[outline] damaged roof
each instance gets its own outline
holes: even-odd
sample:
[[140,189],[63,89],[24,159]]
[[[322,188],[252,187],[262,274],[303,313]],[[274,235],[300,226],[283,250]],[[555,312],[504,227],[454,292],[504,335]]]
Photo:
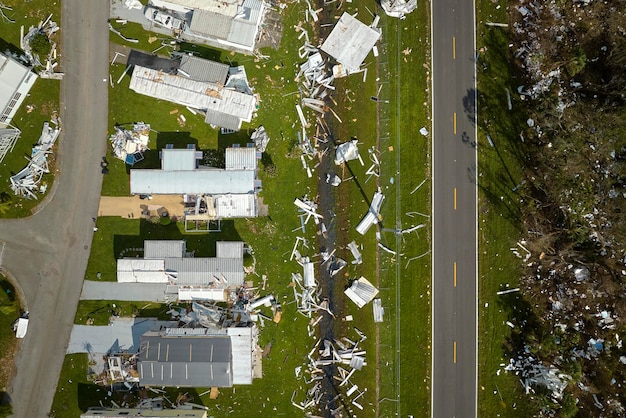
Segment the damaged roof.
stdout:
[[321,50],[327,53],[349,69],[354,71],[358,70],[369,52],[377,42],[381,35],[379,31],[371,27],[364,24],[345,11],[328,37],[322,45]]

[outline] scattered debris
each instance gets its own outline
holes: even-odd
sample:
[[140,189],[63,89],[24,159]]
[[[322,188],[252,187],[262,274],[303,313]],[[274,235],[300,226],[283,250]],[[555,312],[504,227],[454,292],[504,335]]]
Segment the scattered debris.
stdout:
[[378,289],[374,286],[366,279],[363,276],[358,279],[353,281],[349,288],[344,291],[344,292],[360,309],[366,304],[373,300],[378,293]]
[[366,214],[359,224],[357,225],[356,229],[362,236],[366,233],[373,224],[377,224],[381,219],[380,210],[384,197],[379,188],[375,193],[372,199],[371,205]]
[[392,17],[396,17],[401,19],[405,19],[407,17],[405,15],[414,11],[417,7],[417,0],[381,0],[381,6],[387,15]]
[[114,134],[109,137],[113,148],[113,152],[116,157],[131,166],[144,159],[143,154],[148,148],[150,125],[142,122],[133,123],[132,131],[128,131],[121,126],[116,125]]

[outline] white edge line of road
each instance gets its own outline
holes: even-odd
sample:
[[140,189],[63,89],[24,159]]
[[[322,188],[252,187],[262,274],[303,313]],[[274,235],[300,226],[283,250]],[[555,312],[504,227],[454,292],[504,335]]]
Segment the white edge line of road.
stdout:
[[479,375],[478,354],[479,344],[478,346],[479,318],[478,314],[479,306],[479,270],[478,266],[479,252],[479,230],[478,199],[479,198],[478,191],[479,172],[478,169],[478,139],[477,118],[478,114],[477,91],[477,59],[476,36],[477,27],[476,22],[476,1],[473,0],[473,9],[472,7],[473,23],[474,69],[474,107],[475,111],[474,116],[475,140],[476,144],[475,153],[475,160],[476,172],[475,179],[476,206],[475,210],[476,218],[475,224],[476,228],[475,232],[476,242],[475,246],[476,250],[476,259],[475,263],[476,269],[475,275],[476,279],[476,299],[475,322],[476,326],[475,347],[475,362],[476,366],[474,396],[475,410],[475,417],[478,417],[478,387]]
[[[435,203],[434,195],[435,185],[435,164],[434,151],[435,145],[434,141],[435,133],[435,121],[434,117],[435,107],[434,81],[435,75],[433,69],[434,58],[433,17],[433,0],[430,0],[430,28],[431,60],[430,65],[431,83],[430,87],[431,95],[431,177],[431,191],[432,195],[431,202],[431,220],[434,213]],[[434,262],[435,234],[434,232],[435,226],[433,221],[431,232],[432,241],[431,242],[431,303],[431,386],[431,397],[430,414],[431,418],[436,418],[433,416],[434,404],[434,350],[434,303],[435,291]]]

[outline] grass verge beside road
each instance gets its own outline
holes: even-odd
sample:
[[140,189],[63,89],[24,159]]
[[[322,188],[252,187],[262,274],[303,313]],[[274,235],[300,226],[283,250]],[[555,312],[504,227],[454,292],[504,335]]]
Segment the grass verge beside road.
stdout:
[[[431,337],[431,304],[430,285],[431,281],[430,232],[430,138],[419,134],[420,128],[425,127],[430,130],[430,102],[428,69],[430,60],[430,11],[428,7],[419,7],[404,20],[384,17],[381,21],[384,29],[382,42],[386,51],[386,62],[381,57],[381,100],[390,99],[389,110],[380,101],[380,128],[379,149],[381,153],[381,172],[380,183],[386,195],[383,211],[385,231],[381,242],[402,256],[392,256],[381,250],[381,288],[383,292],[383,305],[387,306],[386,317],[392,325],[381,330],[381,345],[394,347],[394,351],[382,349],[381,366],[394,363],[395,369],[384,368],[380,398],[389,400],[399,397],[400,403],[389,402],[381,403],[382,416],[399,415],[429,416],[430,410]],[[411,228],[421,224],[425,226],[411,233],[398,235],[393,231]],[[395,381],[395,387],[390,386],[389,381]],[[394,76],[386,77],[385,70]]]
[[[40,78],[36,81],[29,94],[24,100],[12,121],[12,125],[21,130],[21,135],[12,151],[8,153],[0,165],[0,218],[12,218],[29,216],[38,204],[42,201],[44,194],[38,194],[39,199],[26,199],[15,196],[10,187],[10,177],[23,169],[28,163],[26,157],[30,157],[32,146],[36,144],[41,134],[43,123],[49,120],[54,112],[59,112],[60,81]],[[27,3],[20,0],[5,0],[2,4],[14,10],[2,9],[9,19],[13,19],[14,23],[3,23],[0,27],[0,52],[8,51],[20,53],[20,26],[24,26],[26,32],[30,26],[36,26],[52,13],[52,19],[60,25],[61,21],[60,10],[60,1],[54,2],[43,0],[33,0]],[[49,191],[54,179],[53,174],[48,174],[43,177],[39,185],[47,185]],[[49,154],[48,159],[49,167],[52,173],[56,169],[55,154]],[[61,29],[56,37],[60,38]],[[61,52],[58,45],[57,50]]]
[[9,382],[14,372],[14,356],[19,346],[19,341],[16,337],[12,329],[13,322],[18,318],[21,309],[20,302],[13,287],[5,277],[0,274],[0,377],[0,417],[4,417],[9,415],[11,411],[11,404],[4,404],[5,396]]
[[[498,296],[497,291],[516,288],[520,276],[522,260],[513,255],[511,248],[516,247],[520,234],[519,194],[514,191],[523,180],[519,162],[521,157],[517,148],[521,127],[525,119],[515,94],[518,83],[515,78],[510,54],[507,28],[485,26],[485,22],[507,22],[506,2],[500,1],[500,9],[492,1],[479,1],[477,13],[478,60],[477,65],[478,87],[479,165],[479,267],[479,377],[478,408],[479,416],[527,417],[536,415],[520,384],[518,377],[504,371],[502,365],[508,364],[507,349],[512,329],[506,324],[509,320],[514,326],[524,319],[523,307],[517,294]],[[507,90],[512,94],[512,110],[508,110]]]

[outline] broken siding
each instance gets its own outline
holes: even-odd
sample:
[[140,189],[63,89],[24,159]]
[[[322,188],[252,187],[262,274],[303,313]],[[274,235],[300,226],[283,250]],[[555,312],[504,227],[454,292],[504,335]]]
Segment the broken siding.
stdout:
[[179,69],[183,71],[192,79],[198,81],[216,83],[224,85],[228,76],[229,68],[227,64],[220,63],[196,57],[191,55],[182,55]]

